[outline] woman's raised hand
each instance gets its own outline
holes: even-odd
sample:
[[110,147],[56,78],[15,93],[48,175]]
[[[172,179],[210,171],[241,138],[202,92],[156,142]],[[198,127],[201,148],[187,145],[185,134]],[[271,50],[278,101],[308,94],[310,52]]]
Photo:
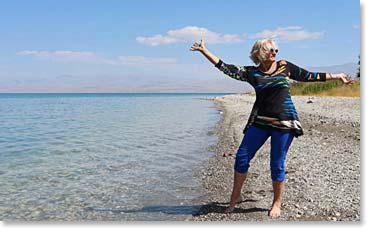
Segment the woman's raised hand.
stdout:
[[210,52],[205,46],[205,42],[202,38],[200,41],[200,43],[196,42],[191,46],[190,50],[193,51],[200,51],[209,61],[215,65],[219,63],[220,59]]
[[193,51],[198,51],[202,52],[205,48],[205,42],[202,38],[200,42],[201,43],[196,42],[191,46],[190,50]]

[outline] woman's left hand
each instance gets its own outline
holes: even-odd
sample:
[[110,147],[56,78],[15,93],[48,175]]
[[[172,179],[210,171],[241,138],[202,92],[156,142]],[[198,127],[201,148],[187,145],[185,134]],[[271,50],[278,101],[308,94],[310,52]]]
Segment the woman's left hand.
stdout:
[[345,84],[350,85],[354,83],[355,81],[350,79],[350,78],[347,74],[343,73],[339,73],[341,74],[338,74],[339,79]]

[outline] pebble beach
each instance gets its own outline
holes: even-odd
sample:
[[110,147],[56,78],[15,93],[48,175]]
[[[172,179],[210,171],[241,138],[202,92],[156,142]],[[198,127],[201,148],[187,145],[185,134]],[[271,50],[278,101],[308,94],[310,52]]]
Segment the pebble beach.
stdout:
[[265,143],[252,160],[247,179],[242,190],[242,201],[238,203],[234,212],[227,214],[222,213],[229,202],[233,180],[233,166],[237,149],[243,138],[243,132],[256,96],[245,94],[238,94],[218,97],[213,98],[222,116],[221,120],[216,125],[214,134],[218,137],[218,143],[210,150],[215,154],[204,168],[197,171],[196,175],[200,179],[207,194],[196,201],[200,205],[204,205],[189,219],[195,221],[336,221],[360,221],[360,125],[360,98],[338,97],[328,97],[294,96],[292,98],[298,112],[300,120],[304,129],[304,135],[294,139],[287,156],[286,165],[286,177],[282,203],[282,214],[280,218],[272,219],[267,215],[273,199],[273,193],[270,175],[270,139]]

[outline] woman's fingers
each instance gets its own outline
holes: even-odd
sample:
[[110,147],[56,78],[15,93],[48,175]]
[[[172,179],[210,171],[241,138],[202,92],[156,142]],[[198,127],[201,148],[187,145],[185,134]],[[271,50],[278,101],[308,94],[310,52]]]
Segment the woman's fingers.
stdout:
[[199,50],[200,50],[201,46],[199,43],[195,42],[191,47],[190,50],[194,51]]
[[193,45],[190,49],[191,51],[195,51],[198,50],[198,47]]
[[203,42],[205,41],[201,39],[200,42],[196,42],[191,46],[190,50],[193,51],[199,51],[204,49],[205,42]]
[[341,78],[343,83],[349,85],[355,84],[353,83],[356,81],[349,79],[349,76],[348,75],[343,73]]

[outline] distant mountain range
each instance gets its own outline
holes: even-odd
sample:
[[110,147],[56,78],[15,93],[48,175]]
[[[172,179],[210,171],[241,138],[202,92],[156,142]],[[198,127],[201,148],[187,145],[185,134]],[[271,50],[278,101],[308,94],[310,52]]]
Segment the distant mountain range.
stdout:
[[[175,92],[229,92],[240,93],[249,92],[254,89],[247,83],[243,83],[243,82],[224,77],[214,77],[213,79],[204,81],[194,81],[182,83],[172,82],[171,83],[157,84],[156,85],[152,84],[148,86],[139,86],[134,88],[133,90],[144,91]],[[358,63],[346,63],[346,64],[330,66],[310,67],[305,67],[306,70],[314,72],[339,73],[345,73],[351,76],[352,79],[355,79],[358,71]]]
[[[147,80],[146,76],[136,76],[132,77],[128,75],[116,76],[112,76],[106,75],[103,82],[99,81],[97,76],[92,76],[88,77],[88,81],[69,75],[62,75],[55,78],[50,78],[34,80],[25,80],[21,81],[16,79],[10,80],[0,81],[0,92],[52,92],[50,93],[59,92],[123,92],[170,92],[175,93],[179,92],[210,93],[224,92],[235,93],[244,93],[253,91],[253,88],[247,83],[229,78],[217,70],[214,70],[204,77],[200,77],[200,74],[194,77],[190,77],[185,79],[181,78],[173,78],[166,76],[160,76],[160,80]],[[358,63],[348,63],[340,65],[313,67],[305,67],[305,69],[311,71],[335,73],[346,73],[355,79],[358,69]]]
[[356,63],[346,63],[346,64],[330,66],[316,67],[310,67],[306,68],[307,70],[312,71],[322,72],[335,73],[345,73],[349,75],[353,79],[355,79],[358,71],[358,64]]

